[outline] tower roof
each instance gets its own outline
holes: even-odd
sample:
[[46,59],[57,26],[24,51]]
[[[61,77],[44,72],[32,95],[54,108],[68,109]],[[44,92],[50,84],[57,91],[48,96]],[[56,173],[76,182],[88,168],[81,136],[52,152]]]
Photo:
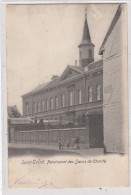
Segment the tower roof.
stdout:
[[86,16],[88,15],[85,15],[85,21],[84,25],[83,34],[82,41],[86,40],[90,42],[91,42],[91,39],[88,25],[87,21],[87,17]]
[[88,25],[87,18],[87,10],[85,10],[85,19],[83,33],[81,44],[77,47],[79,47],[83,45],[88,45],[86,44],[90,45],[94,45],[93,46],[95,45],[91,42],[91,38]]

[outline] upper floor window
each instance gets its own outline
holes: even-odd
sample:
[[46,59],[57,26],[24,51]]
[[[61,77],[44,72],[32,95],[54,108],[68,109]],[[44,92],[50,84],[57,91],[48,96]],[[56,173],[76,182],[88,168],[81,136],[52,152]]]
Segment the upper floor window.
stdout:
[[89,49],[89,56],[91,59],[92,55],[92,51],[93,50]]
[[55,108],[58,109],[58,97],[56,95],[55,100]]
[[33,112],[36,113],[37,113],[37,105],[35,101],[33,104]]
[[97,96],[97,100],[100,100],[101,98],[100,94],[101,96],[100,91],[101,90],[100,85],[97,85],[97,89],[96,87],[97,93],[96,94]]
[[48,112],[49,108],[49,103],[47,98],[46,103],[46,109]]
[[52,111],[54,106],[53,104],[54,102],[53,103],[53,98],[51,98],[50,101],[50,107]]
[[78,89],[78,104],[81,104],[81,89]]
[[41,105],[39,101],[38,103],[38,112],[42,111],[41,110]]
[[62,93],[61,100],[61,106],[64,107],[65,105],[64,93],[63,95]]
[[69,92],[69,104],[71,107],[74,103],[74,91],[75,90]]
[[88,87],[88,101],[91,102],[92,102],[92,87]]
[[42,111],[44,111],[44,100],[42,100]]
[[25,106],[26,106],[26,113],[28,116],[29,112],[29,104],[27,102]]

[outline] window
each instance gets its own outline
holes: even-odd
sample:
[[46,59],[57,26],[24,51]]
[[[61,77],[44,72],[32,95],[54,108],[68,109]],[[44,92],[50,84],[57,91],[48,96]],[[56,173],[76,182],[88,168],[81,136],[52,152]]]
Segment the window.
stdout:
[[29,112],[29,104],[27,102],[25,106],[26,106],[26,113],[28,116]]
[[39,101],[38,103],[38,112],[42,111],[41,110],[41,106]]
[[42,100],[42,111],[44,111],[44,100]]
[[78,104],[81,104],[81,89],[78,89]]
[[71,107],[74,103],[74,91],[75,90],[69,92],[69,104]]
[[97,100],[100,100],[101,99],[100,94],[100,85],[97,85],[97,89],[96,87],[97,91]]
[[89,49],[89,56],[91,59],[92,55],[92,51],[93,50]]
[[62,94],[61,99],[61,106],[64,107],[65,105],[64,94]]
[[92,102],[92,87],[88,87],[88,101],[91,102]]
[[55,100],[55,108],[58,109],[58,97],[56,95]]
[[49,108],[49,103],[47,98],[46,103],[46,109],[48,112]]
[[51,98],[50,101],[50,106],[51,110],[53,110],[53,106],[54,108],[53,103],[53,98]]
[[33,106],[33,112],[36,113],[37,113],[37,105],[34,101]]

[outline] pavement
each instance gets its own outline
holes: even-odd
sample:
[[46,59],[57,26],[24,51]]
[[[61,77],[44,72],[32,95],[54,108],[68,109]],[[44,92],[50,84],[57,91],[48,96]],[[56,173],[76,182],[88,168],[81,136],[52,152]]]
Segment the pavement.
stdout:
[[44,150],[44,151],[46,150],[51,151],[55,153],[55,152],[60,153],[62,152],[63,154],[66,153],[74,153],[78,155],[90,155],[88,156],[97,155],[103,155],[104,153],[104,149],[102,148],[91,148],[87,149],[81,146],[80,145],[80,150],[77,150],[72,148],[66,149],[68,148],[64,147],[63,150],[58,150],[58,146],[57,145],[53,145],[49,144],[51,145],[39,144],[34,144],[18,143],[8,143],[8,148],[11,149],[19,149],[17,150],[22,149],[31,149]]

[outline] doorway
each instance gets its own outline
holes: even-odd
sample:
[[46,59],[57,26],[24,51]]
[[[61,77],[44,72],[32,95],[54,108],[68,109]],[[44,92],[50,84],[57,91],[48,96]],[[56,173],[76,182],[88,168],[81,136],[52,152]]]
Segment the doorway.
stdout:
[[103,146],[103,141],[104,143],[103,138],[103,114],[96,114],[98,115],[93,115],[89,116],[89,144],[90,148],[102,148]]

